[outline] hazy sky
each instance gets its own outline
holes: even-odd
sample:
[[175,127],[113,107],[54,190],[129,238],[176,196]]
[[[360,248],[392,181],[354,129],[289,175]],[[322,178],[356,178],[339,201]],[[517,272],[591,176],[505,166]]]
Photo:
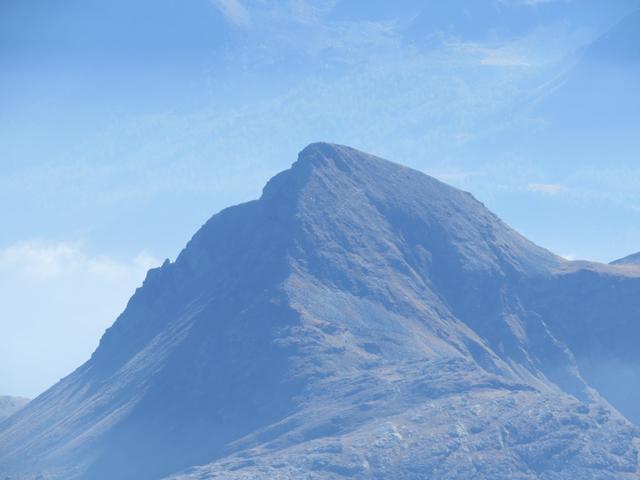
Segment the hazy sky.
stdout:
[[633,0],[455,0],[451,1],[315,0],[2,0],[0,8],[0,262],[0,393],[34,396],[87,359],[105,328],[112,323],[150,267],[175,256],[197,228],[222,207],[257,197],[268,177],[289,166],[306,143],[321,140],[347,144],[414,167],[471,192],[510,224],[539,244],[567,257],[608,261],[640,250],[640,172],[638,128],[640,61],[640,2]]

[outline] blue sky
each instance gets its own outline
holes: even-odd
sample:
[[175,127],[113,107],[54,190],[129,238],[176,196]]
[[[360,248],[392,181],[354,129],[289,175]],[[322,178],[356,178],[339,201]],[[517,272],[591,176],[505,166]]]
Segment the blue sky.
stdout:
[[414,167],[471,192],[510,224],[539,244],[567,257],[609,261],[640,250],[640,172],[638,128],[640,61],[639,0],[492,0],[454,1],[310,0],[110,0],[4,0],[0,7],[0,213],[4,226],[0,233],[0,353],[0,393],[35,395],[87,359],[105,328],[112,323],[149,267],[174,257],[205,219],[226,206],[257,197],[268,177],[288,167],[306,144],[321,140],[347,144]]

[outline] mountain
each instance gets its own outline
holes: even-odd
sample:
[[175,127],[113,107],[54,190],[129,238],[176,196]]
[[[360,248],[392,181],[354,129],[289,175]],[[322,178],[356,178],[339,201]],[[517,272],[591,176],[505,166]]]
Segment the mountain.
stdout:
[[30,401],[27,399],[22,397],[4,396],[0,396],[0,422],[12,415],[18,411],[26,405]]
[[611,265],[633,265],[640,264],[640,253],[636,253],[615,261],[611,262]]
[[635,400],[640,392],[640,357],[635,340],[640,332],[640,270],[583,262],[568,262],[526,240],[470,195],[419,172],[343,146],[321,143],[305,147],[292,167],[269,180],[260,199],[229,208],[213,216],[194,236],[176,260],[151,271],[89,360],[0,426],[0,474],[88,480],[116,479],[296,478],[492,479],[635,479],[639,478],[640,408]]

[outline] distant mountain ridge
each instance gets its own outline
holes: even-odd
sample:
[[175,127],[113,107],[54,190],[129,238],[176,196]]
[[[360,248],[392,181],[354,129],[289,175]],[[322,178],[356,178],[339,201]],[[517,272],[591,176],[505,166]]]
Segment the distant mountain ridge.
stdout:
[[21,397],[7,396],[0,396],[0,422],[12,415],[18,411],[26,405],[29,401],[29,399]]
[[205,223],[175,260],[151,271],[124,311],[104,336],[90,360],[0,426],[0,474],[72,479],[330,478],[461,479],[637,479],[639,475],[640,424],[640,355],[636,347],[640,326],[640,272],[615,266],[565,260],[523,238],[470,195],[419,172],[344,146],[317,142],[304,149],[292,167],[269,180],[260,199],[223,210]]
[[636,253],[620,259],[611,262],[611,265],[621,265],[640,264],[640,253]]
[[[640,9],[624,18],[595,41],[587,46],[574,66],[558,79],[557,84],[544,95],[532,108],[532,114],[544,121],[544,126],[529,137],[525,150],[531,155],[533,151],[537,156],[558,157],[561,171],[569,172],[577,166],[598,165],[604,167],[608,164],[605,159],[612,155],[618,158],[618,163],[633,165],[634,159],[628,153],[636,151],[638,146],[637,125],[637,112],[640,107],[640,97],[627,92],[633,92],[640,79]],[[607,142],[598,142],[599,138],[606,138]],[[593,95],[594,90],[600,94]]]
[[624,64],[625,65],[640,68],[640,53],[637,48],[640,43],[640,8],[624,18],[613,28],[601,38],[589,47],[588,57],[589,61],[596,62],[603,62],[611,66]]

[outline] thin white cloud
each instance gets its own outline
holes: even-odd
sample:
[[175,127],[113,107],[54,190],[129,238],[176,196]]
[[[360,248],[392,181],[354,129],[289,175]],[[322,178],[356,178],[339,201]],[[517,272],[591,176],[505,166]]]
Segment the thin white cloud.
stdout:
[[541,5],[552,3],[571,1],[572,0],[499,0],[498,4],[501,3],[507,5],[523,5],[527,6],[534,7]]
[[50,278],[60,274],[65,263],[75,262],[77,254],[76,246],[72,244],[64,242],[49,244],[31,241],[11,245],[0,250],[0,271],[5,270],[10,268],[24,276],[41,279]]
[[315,3],[313,4],[305,0],[290,0],[287,5],[288,14],[296,21],[304,23],[310,23],[319,21],[322,15],[327,10],[326,5],[323,9],[322,6]]
[[101,278],[116,279],[123,279],[147,270],[160,262],[145,252],[141,252],[128,262],[115,260],[106,256],[92,256],[86,253],[79,242],[57,242],[49,243],[41,241],[24,241],[0,249],[0,271],[10,270],[16,274],[32,279],[45,280],[72,274],[84,274]]
[[447,46],[454,52],[457,52],[462,55],[468,56],[475,60],[479,64],[487,66],[510,67],[527,67],[531,66],[531,62],[522,51],[517,51],[511,43],[500,47],[489,47],[481,44],[468,42],[452,43]]
[[526,67],[531,65],[524,56],[496,49],[484,49],[483,56],[480,60],[480,64],[488,66],[511,67]]
[[528,186],[528,190],[534,192],[552,196],[558,195],[563,193],[568,190],[566,186],[559,184],[535,183],[530,183]]
[[0,290],[2,297],[0,304],[0,350],[4,358],[0,365],[0,384],[8,393],[32,397],[51,385],[87,360],[105,329],[113,323],[143,279],[148,269],[161,263],[145,252],[125,259],[117,259],[110,255],[93,255],[79,242],[26,241],[0,248]]
[[247,27],[251,22],[251,18],[248,9],[238,0],[211,0],[213,4],[225,17],[229,22],[239,27]]
[[561,0],[521,0],[520,3],[530,6],[538,6],[538,5],[550,3],[559,1]]

